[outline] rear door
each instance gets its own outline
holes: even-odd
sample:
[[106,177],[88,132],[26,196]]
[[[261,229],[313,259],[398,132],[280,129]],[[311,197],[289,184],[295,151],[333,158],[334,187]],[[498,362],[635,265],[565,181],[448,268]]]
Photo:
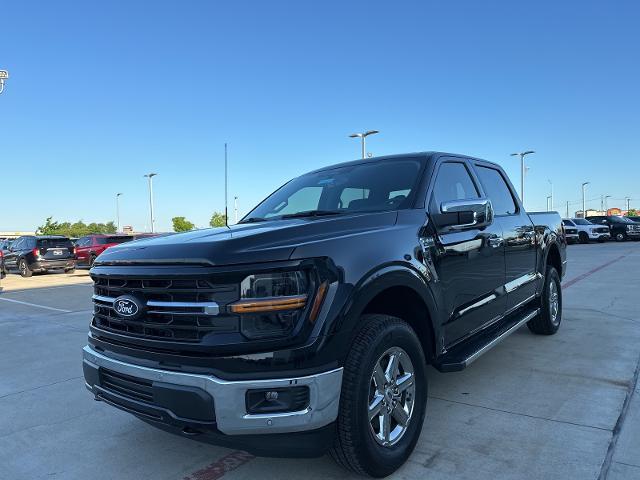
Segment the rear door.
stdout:
[[36,244],[36,248],[39,252],[42,259],[53,261],[58,260],[66,260],[74,257],[73,249],[73,245],[70,239],[66,238],[38,238]]
[[[442,299],[446,312],[444,330],[446,346],[450,346],[463,340],[486,325],[500,318],[505,312],[505,299],[499,292],[505,282],[504,247],[502,241],[502,227],[495,222],[488,226],[479,228],[473,227],[465,228],[439,229],[437,236],[439,253],[434,260],[441,284]],[[472,176],[469,163],[463,159],[447,158],[438,167],[429,205],[430,214],[440,213],[442,204],[450,201],[476,199],[481,197],[477,182]]]
[[539,276],[536,270],[537,251],[536,238],[534,226],[528,215],[516,199],[516,195],[505,174],[498,168],[492,165],[478,162],[475,166],[475,170],[486,194],[492,201],[496,223],[501,225],[504,240],[505,252],[506,281],[504,287],[507,298],[507,311],[512,310],[531,300],[535,297]]

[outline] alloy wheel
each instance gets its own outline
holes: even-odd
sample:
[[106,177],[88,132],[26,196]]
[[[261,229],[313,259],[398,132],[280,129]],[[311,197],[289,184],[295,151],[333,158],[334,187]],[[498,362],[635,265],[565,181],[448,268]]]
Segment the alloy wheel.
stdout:
[[368,415],[370,431],[377,443],[385,447],[390,447],[396,444],[406,432],[412,417],[414,409],[415,389],[415,371],[409,355],[400,347],[393,347],[384,352],[376,362],[371,376],[368,409]]

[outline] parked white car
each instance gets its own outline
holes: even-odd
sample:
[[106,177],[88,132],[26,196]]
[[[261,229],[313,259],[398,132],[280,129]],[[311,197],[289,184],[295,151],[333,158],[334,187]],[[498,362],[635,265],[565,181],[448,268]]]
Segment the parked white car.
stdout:
[[579,218],[574,218],[570,219],[563,219],[563,224],[567,227],[572,227],[576,229],[578,234],[578,241],[581,243],[587,243],[591,240],[602,242],[611,239],[610,230],[608,226],[594,224],[585,219]]

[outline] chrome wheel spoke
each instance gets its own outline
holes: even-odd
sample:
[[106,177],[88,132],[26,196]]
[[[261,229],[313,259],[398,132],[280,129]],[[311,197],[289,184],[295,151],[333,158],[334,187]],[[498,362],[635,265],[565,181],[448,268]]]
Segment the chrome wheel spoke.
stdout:
[[381,431],[384,442],[388,443],[390,439],[391,429],[391,416],[389,412],[385,411],[381,417]]
[[369,405],[369,421],[373,420],[376,416],[380,414],[381,411],[384,406],[383,404],[384,396],[379,394],[376,394],[373,399]]
[[376,366],[373,373],[373,377],[376,387],[376,389],[379,393],[384,394],[384,387],[387,382],[385,374],[380,362],[377,362]]
[[401,376],[397,379],[396,384],[398,388],[400,393],[404,392],[405,391],[410,387],[414,385],[414,379],[413,374],[409,373],[405,373],[405,374]]
[[398,369],[400,358],[400,352],[391,354],[387,368],[385,372],[385,377],[389,383],[396,379],[398,373]]
[[402,408],[400,404],[397,404],[392,411],[392,414],[395,419],[401,426],[406,427],[409,421],[409,416],[406,411]]

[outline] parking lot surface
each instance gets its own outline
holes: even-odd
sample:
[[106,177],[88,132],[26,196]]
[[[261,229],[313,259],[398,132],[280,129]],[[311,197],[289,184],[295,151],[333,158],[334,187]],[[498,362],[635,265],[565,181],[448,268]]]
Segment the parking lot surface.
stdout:
[[[463,372],[444,374],[429,370],[430,391],[426,420],[418,446],[409,461],[391,479],[640,479],[640,388],[637,381],[640,356],[640,316],[638,312],[640,242],[572,245],[568,249],[568,273],[564,280],[563,324],[557,335],[549,337],[536,336],[522,328]],[[161,432],[128,414],[91,399],[82,379],[81,348],[85,345],[91,309],[91,282],[85,270],[72,275],[52,274],[25,279],[13,274],[2,281],[0,292],[0,479],[166,479],[213,480],[218,479],[351,478],[327,457],[310,460],[256,458],[242,452],[207,445]]]

